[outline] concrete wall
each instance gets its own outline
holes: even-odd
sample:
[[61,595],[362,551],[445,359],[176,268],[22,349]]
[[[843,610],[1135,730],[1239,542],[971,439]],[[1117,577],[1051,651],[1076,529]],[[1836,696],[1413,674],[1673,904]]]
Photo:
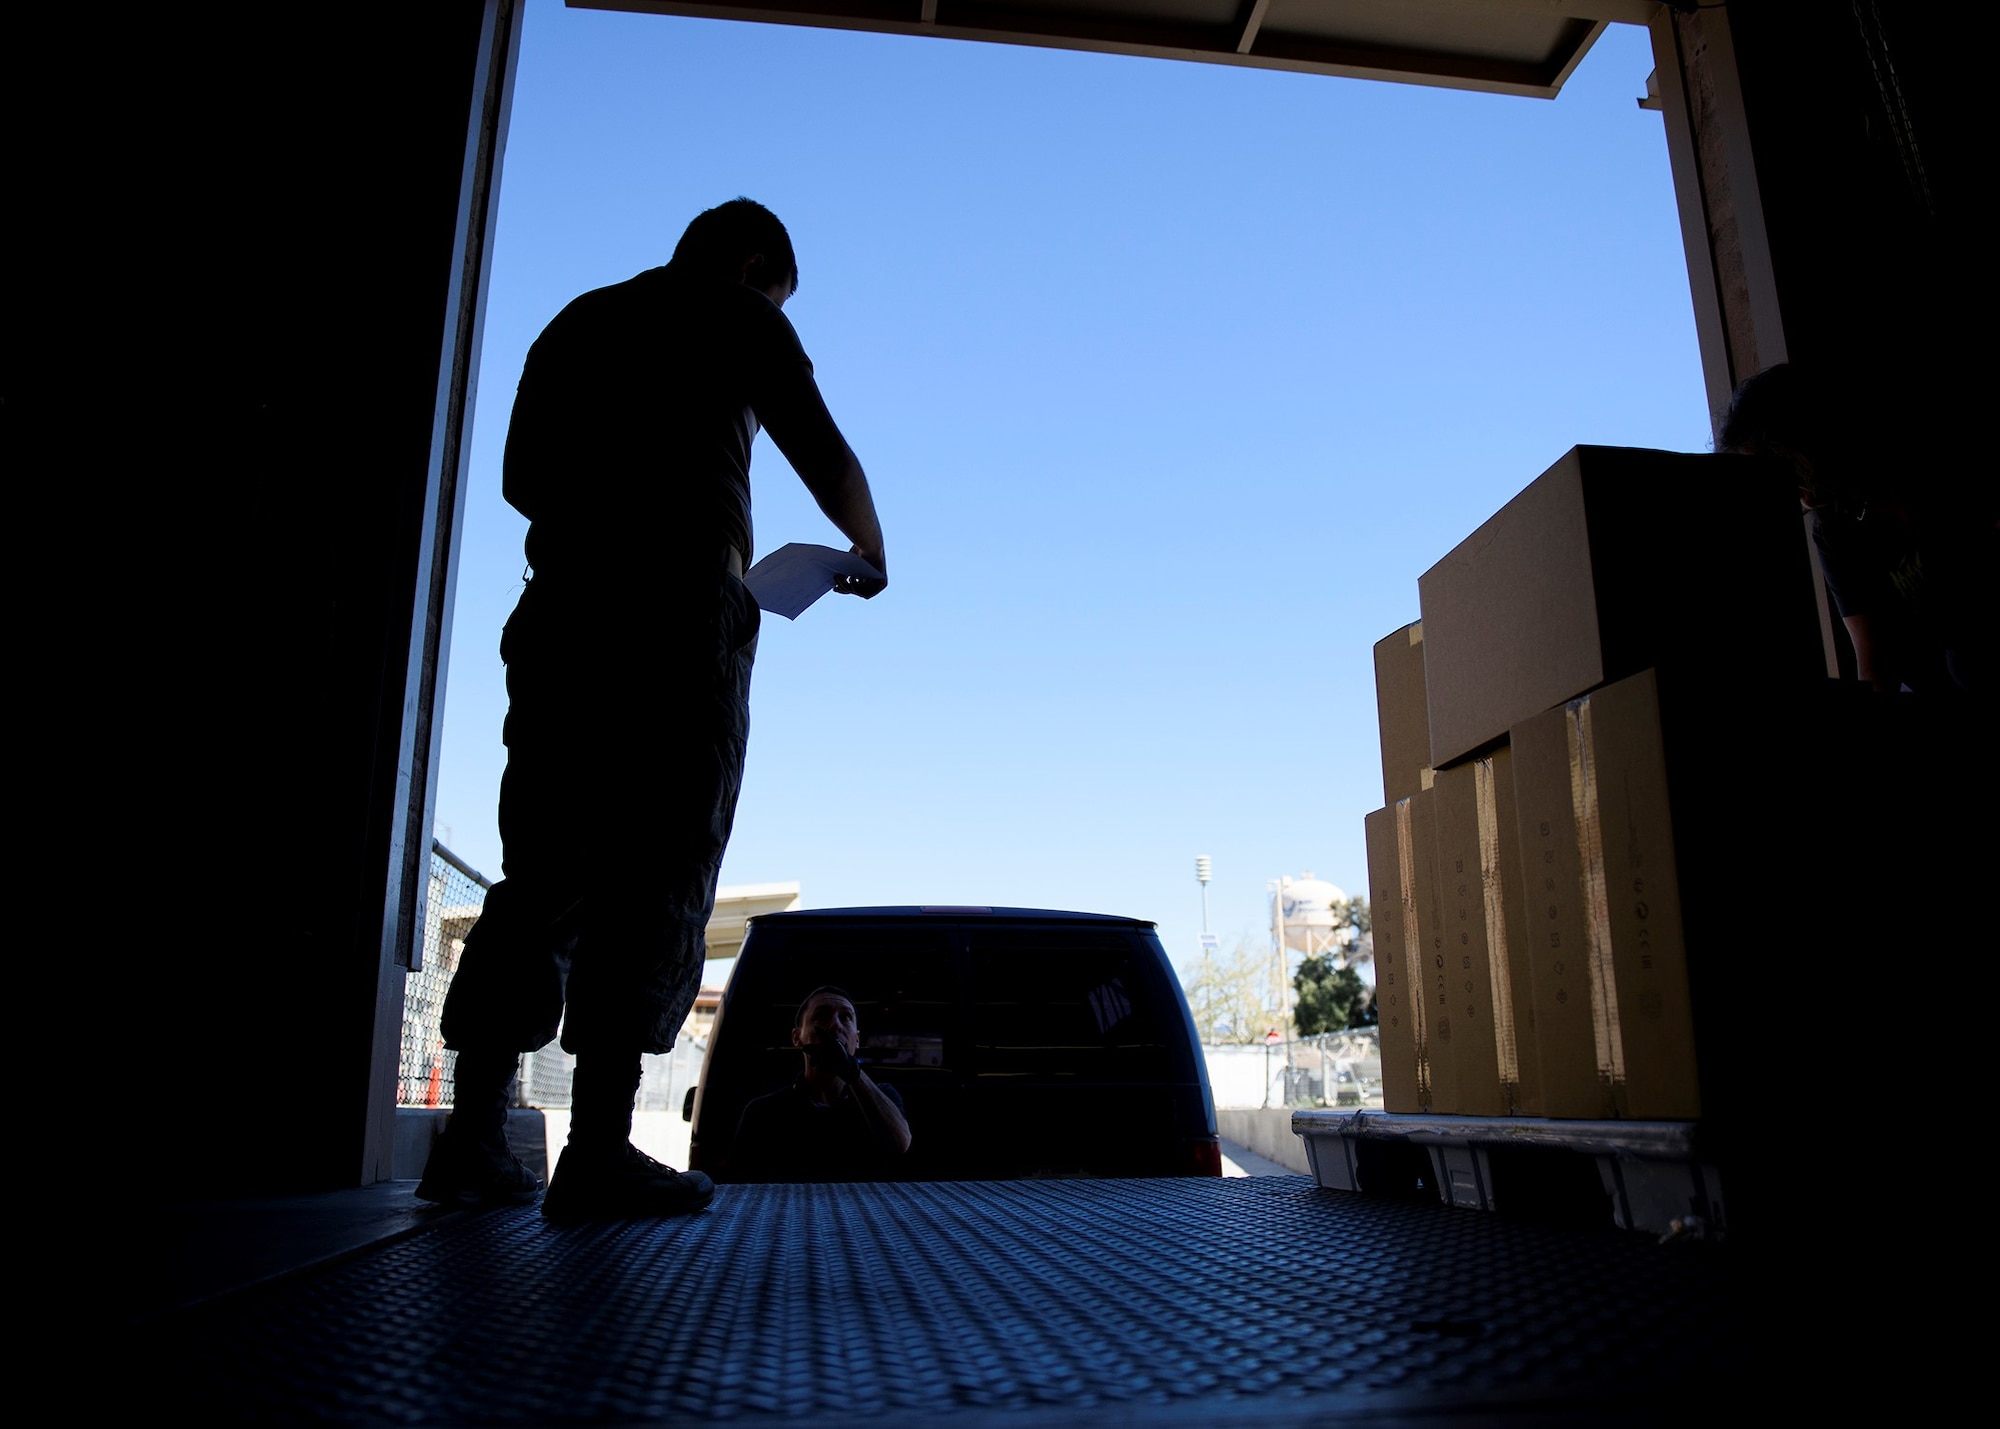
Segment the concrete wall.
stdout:
[[1214,1105],[1218,1107],[1258,1107],[1282,1105],[1285,1101],[1283,1081],[1284,1057],[1282,1047],[1271,1049],[1261,1046],[1210,1046],[1203,1047]]
[[1220,1136],[1302,1174],[1311,1174],[1302,1139],[1291,1130],[1291,1110],[1287,1108],[1218,1108],[1216,1112]]

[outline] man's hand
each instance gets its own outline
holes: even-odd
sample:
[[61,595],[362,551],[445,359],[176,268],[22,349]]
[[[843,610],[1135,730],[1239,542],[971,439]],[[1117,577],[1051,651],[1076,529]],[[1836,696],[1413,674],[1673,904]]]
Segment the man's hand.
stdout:
[[807,1045],[807,1055],[811,1058],[816,1069],[825,1074],[837,1077],[850,1084],[858,1083],[861,1073],[860,1066],[838,1038],[830,1034]]
[[842,575],[837,577],[833,589],[836,593],[860,596],[864,599],[871,598],[885,588],[887,583],[885,555],[879,547],[871,551],[857,545],[850,548],[850,552],[869,562],[882,576],[878,579],[860,576]]
[[834,592],[871,598],[887,585],[887,567],[882,530],[865,473],[843,439],[836,460],[823,464],[787,455],[821,509],[839,531],[853,543],[849,550],[873,566],[880,578],[841,576],[833,586]]
[[815,1071],[840,1078],[851,1094],[879,1147],[890,1155],[899,1156],[908,1151],[912,1138],[906,1117],[875,1083],[865,1078],[861,1068],[840,1040],[830,1033],[805,1045],[804,1051],[811,1060]]

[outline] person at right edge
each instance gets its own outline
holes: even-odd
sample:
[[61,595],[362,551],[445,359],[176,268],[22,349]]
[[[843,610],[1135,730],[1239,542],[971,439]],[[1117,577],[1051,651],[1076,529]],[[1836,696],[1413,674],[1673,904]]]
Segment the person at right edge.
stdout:
[[1790,468],[1809,521],[1829,596],[1850,641],[1858,679],[1881,693],[1907,693],[1984,708],[1992,704],[2000,678],[2000,484],[1969,466],[1954,443],[1962,439],[1963,425],[1937,415],[1950,404],[1870,389],[1857,378],[1780,362],[1739,383],[1718,433],[1718,451],[1775,458]]
[[509,701],[504,730],[508,756],[498,800],[503,869],[466,941],[442,1014],[444,1045],[456,1052],[453,1110],[428,1159],[417,1196],[443,1205],[524,1204],[541,1192],[539,1178],[507,1148],[504,1130],[520,1055],[559,1039],[575,1062],[569,1134],[543,1199],[542,1214],[554,1222],[663,1216],[699,1211],[714,1197],[709,1177],[661,1165],[629,1142],[643,1055],[670,1050],[697,994],[718,873],[734,819],[748,735],[748,692],[761,612],[742,581],[753,554],[749,462],[760,426],[876,577],[844,577],[835,589],[869,599],[887,585],[883,537],[866,476],[823,402],[809,361],[782,308],[798,287],[798,266],[786,228],[764,206],[739,198],[696,216],[665,265],[572,300],[530,346],[511,416],[502,472],[504,498],[527,519],[528,583],[501,635]]

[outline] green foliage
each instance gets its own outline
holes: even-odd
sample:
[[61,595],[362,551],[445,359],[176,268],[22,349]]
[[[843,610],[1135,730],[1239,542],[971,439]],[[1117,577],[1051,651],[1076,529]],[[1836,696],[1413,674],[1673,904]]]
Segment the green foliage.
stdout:
[[[1262,1043],[1273,1028],[1286,1038],[1377,1025],[1372,991],[1353,968],[1333,969],[1330,957],[1306,957],[1292,979],[1288,998],[1281,959],[1266,941],[1239,934],[1230,950],[1177,969],[1199,1032],[1207,1043],[1250,1045]],[[1336,906],[1339,941],[1350,949],[1367,937],[1373,925],[1366,897],[1353,897]]]
[[1330,955],[1313,955],[1303,959],[1293,979],[1295,1019],[1299,1035],[1305,1036],[1369,1025],[1372,1003],[1366,985],[1352,966],[1336,967]]
[[[1337,967],[1331,953],[1305,956],[1292,980],[1294,1021],[1299,1036],[1308,1036],[1377,1024],[1377,1018],[1372,991],[1353,966]],[[1372,917],[1366,897],[1351,897],[1338,907],[1338,922],[1350,947],[1372,932]]]

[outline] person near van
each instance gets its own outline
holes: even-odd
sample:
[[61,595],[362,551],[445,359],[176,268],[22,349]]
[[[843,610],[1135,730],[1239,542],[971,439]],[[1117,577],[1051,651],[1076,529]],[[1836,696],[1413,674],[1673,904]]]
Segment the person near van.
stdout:
[[509,1151],[502,1135],[519,1055],[560,1039],[576,1060],[569,1135],[543,1199],[543,1215],[555,1221],[669,1215],[699,1210],[714,1196],[709,1177],[663,1166],[629,1144],[642,1055],[670,1051],[697,993],[718,874],[740,790],[748,729],[748,690],[761,612],[741,580],[753,553],[748,463],[759,427],[768,432],[825,513],[880,578],[844,578],[835,589],[869,599],[887,585],[883,537],[866,476],[821,399],[811,364],[782,308],[798,287],[798,267],[787,230],[763,205],[739,198],[696,216],[666,265],[575,298],[549,323],[528,351],[511,416],[503,464],[504,499],[530,521],[525,548],[531,576],[501,636],[509,700],[499,812],[504,867],[465,943],[441,1017],[445,1046],[456,1051],[454,1109],[426,1164],[417,1196],[443,1204],[526,1203],[542,1191],[539,1178]]
[[802,1074],[794,1083],[749,1101],[741,1114],[733,1142],[732,1168],[740,1180],[805,1182],[874,1180],[891,1176],[913,1140],[902,1100],[895,1087],[875,1082],[856,1060],[861,1041],[854,1001],[839,987],[825,986],[813,990],[800,1005],[789,1038],[802,1055]]
[[1934,404],[1862,387],[1858,378],[1780,362],[1739,383],[1718,432],[1718,451],[1776,458],[1793,472],[1831,602],[1850,640],[1859,680],[1880,691],[1991,701],[2000,681],[2000,513],[1991,482],[1968,481],[1947,448],[1926,436],[1936,424],[1925,420]]

